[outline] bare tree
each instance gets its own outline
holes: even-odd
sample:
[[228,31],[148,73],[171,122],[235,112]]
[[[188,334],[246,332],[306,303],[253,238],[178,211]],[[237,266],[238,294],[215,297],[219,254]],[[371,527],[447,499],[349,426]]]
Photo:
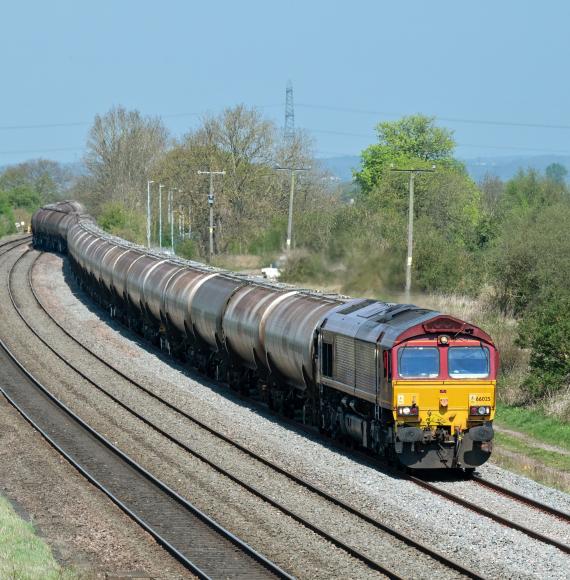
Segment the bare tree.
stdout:
[[96,206],[106,201],[119,201],[129,210],[137,209],[142,204],[142,194],[153,168],[164,153],[168,142],[168,132],[159,118],[144,117],[137,111],[128,111],[122,107],[115,107],[102,116],[97,115],[89,133],[87,145],[87,153],[84,161],[88,172],[87,181],[83,186],[91,190],[92,204]]
[[[208,233],[207,227],[208,217],[207,197],[209,182],[205,177],[197,174],[198,170],[225,170],[225,176],[215,178],[215,245],[218,252],[247,252],[251,243],[269,229],[275,221],[286,221],[289,193],[289,182],[286,176],[274,170],[275,165],[284,164],[291,160],[304,166],[313,166],[310,140],[300,131],[293,140],[284,141],[273,123],[263,118],[257,109],[240,105],[224,110],[221,114],[204,118],[198,128],[191,132],[165,155],[152,179],[171,187],[179,188],[183,193],[177,193],[178,204],[191,209],[193,231],[203,253],[207,245]],[[299,179],[296,212],[308,212],[314,216],[320,211],[328,215],[330,199],[320,175],[316,171]],[[310,227],[307,217],[305,230],[308,234]],[[287,231],[283,228],[283,244]]]

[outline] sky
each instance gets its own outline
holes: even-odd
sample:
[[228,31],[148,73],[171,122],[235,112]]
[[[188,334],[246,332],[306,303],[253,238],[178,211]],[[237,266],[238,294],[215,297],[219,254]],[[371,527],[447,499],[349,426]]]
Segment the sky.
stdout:
[[294,85],[295,125],[314,137],[317,157],[356,155],[375,140],[375,124],[417,112],[438,117],[438,124],[454,130],[460,158],[506,155],[570,154],[570,77],[568,73],[570,4],[563,0],[404,1],[365,0],[241,1],[141,0],[66,0],[2,2],[1,9],[0,60],[0,166],[40,157],[66,162],[81,160],[92,118],[119,104],[147,115],[161,115],[174,137],[180,137],[198,124],[201,117],[241,103],[258,108],[281,127],[284,122],[285,87],[289,78]]

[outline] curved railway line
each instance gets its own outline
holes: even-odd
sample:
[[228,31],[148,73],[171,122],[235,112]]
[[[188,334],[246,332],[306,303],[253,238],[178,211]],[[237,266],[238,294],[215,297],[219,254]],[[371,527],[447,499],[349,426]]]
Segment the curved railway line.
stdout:
[[[55,324],[70,338],[97,359],[131,384],[141,390],[186,419],[259,462],[330,502],[357,516],[368,523],[429,556],[468,576],[476,574],[453,561],[448,560],[440,554],[423,544],[411,540],[381,522],[333,496],[324,490],[293,474],[207,425],[195,416],[179,409],[125,374],[89,349],[61,325],[51,314],[43,304],[33,287],[32,277],[33,265],[29,272],[28,283],[36,302],[51,320]],[[570,547],[542,534],[451,493],[441,489],[434,484],[412,475],[404,476],[416,484],[453,502],[501,524],[517,530],[533,538],[557,548],[566,553],[570,553]],[[570,515],[540,502],[488,481],[474,474],[471,479],[480,484],[540,511],[570,523]],[[283,510],[283,507],[236,478],[203,456],[187,449],[214,468],[278,508]],[[285,512],[306,525],[298,515],[285,508]],[[334,539],[325,533],[324,537],[341,547]],[[315,528],[309,526],[314,532],[321,533]]]
[[[35,289],[33,282],[33,268],[41,254],[37,255],[27,271],[27,286],[37,306],[63,334],[80,347],[95,364],[103,365],[121,379],[180,417],[272,471],[322,499],[328,504],[341,509],[378,531],[402,543],[404,549],[413,550],[432,560],[432,566],[441,565],[466,577],[481,578],[479,574],[446,557],[426,545],[413,540],[375,518],[364,513],[355,507],[333,496],[323,489],[293,474],[204,423],[197,417],[177,407],[135,380],[95,353],[64,327],[45,307]],[[11,292],[12,304],[23,323],[59,358],[76,373],[121,407],[184,451],[197,458],[250,493],[271,505],[371,568],[391,578],[399,578],[401,572],[389,568],[382,562],[369,556],[313,523],[303,514],[289,508],[208,458],[197,450],[187,445],[127,405],[83,372],[39,335],[28,321]],[[570,553],[570,547],[487,510],[440,488],[436,485],[413,476],[405,476],[418,485],[497,522],[522,532],[533,538],[556,547],[566,553]],[[495,484],[475,475],[472,481],[569,523],[570,515]],[[262,561],[253,559],[262,572],[282,577],[288,576],[279,569],[256,553]],[[0,256],[27,242],[29,238],[16,240],[11,240],[0,245]],[[9,276],[10,287],[16,266],[30,250],[26,250],[12,266]],[[168,540],[149,531],[177,556],[177,551],[170,546]],[[103,440],[100,444],[113,446]],[[80,471],[86,472],[79,466]]]
[[[390,536],[408,547],[427,556],[433,560],[432,565],[439,564],[468,578],[482,578],[479,574],[437,552],[428,546],[412,540],[390,527],[360,511],[316,486],[294,475],[236,442],[214,429],[206,425],[196,417],[181,410],[122,372],[113,365],[89,349],[58,322],[42,303],[33,286],[32,277],[33,266],[28,270],[27,283],[37,305],[62,332],[98,363],[102,364],[140,391],[151,397],[160,404],[243,453],[335,506],[339,507],[381,532]],[[312,522],[304,515],[284,505],[239,477],[233,474],[198,451],[187,445],[113,395],[104,387],[92,379],[42,338],[33,328],[17,304],[12,293],[12,303],[21,320],[56,356],[99,391],[103,393],[121,407],[184,451],[189,453],[246,490],[279,510],[372,569],[392,578],[400,578],[399,572],[389,568],[382,562],[369,556]],[[10,273],[11,280],[16,265],[28,252],[18,258]],[[39,253],[34,262],[40,257]]]
[[[179,561],[200,578],[222,577],[235,578],[291,578],[291,576],[206,515],[122,452],[57,399],[23,367],[5,343],[0,338],[0,360],[12,380],[0,390],[5,397],[44,438],[90,481],[100,489],[116,504],[144,528]],[[17,307],[9,282],[8,287],[12,304]],[[24,245],[25,241],[13,247]]]
[[31,239],[31,235],[26,235],[26,236],[13,240],[5,241],[0,244],[0,256],[19,246],[29,242]]

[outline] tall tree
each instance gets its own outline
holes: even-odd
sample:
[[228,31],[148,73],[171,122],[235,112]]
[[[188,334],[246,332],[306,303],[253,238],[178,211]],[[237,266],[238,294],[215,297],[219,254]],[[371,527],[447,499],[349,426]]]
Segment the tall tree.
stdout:
[[168,132],[159,118],[144,117],[137,111],[129,111],[122,107],[115,107],[102,116],[97,115],[90,130],[87,143],[87,152],[84,160],[88,172],[87,179],[80,185],[95,208],[105,202],[112,201],[120,202],[130,211],[142,206],[143,194],[146,189],[146,182],[150,177],[153,168],[165,151],[168,141]]
[[11,192],[16,198],[20,194],[21,199],[33,198],[38,200],[38,204],[54,201],[65,196],[73,181],[73,176],[70,170],[59,163],[45,159],[36,159],[8,167],[0,176],[0,190]]
[[[194,231],[203,252],[207,244],[208,234],[206,226],[208,219],[207,197],[209,180],[207,176],[197,174],[198,170],[225,170],[225,176],[215,176],[215,243],[217,251],[246,252],[256,241],[265,236],[273,223],[278,229],[288,210],[289,176],[283,172],[276,172],[274,167],[292,162],[296,165],[314,166],[310,149],[311,143],[304,134],[298,133],[293,141],[284,143],[273,123],[266,119],[254,108],[240,105],[224,110],[221,114],[204,118],[198,128],[187,135],[182,142],[167,152],[152,179],[179,189],[176,205],[180,202],[186,209],[186,218],[190,207]],[[299,176],[295,202],[295,212],[317,211],[317,207],[326,208],[324,184],[315,174]]]
[[545,174],[548,179],[556,183],[560,184],[564,184],[568,175],[568,171],[565,166],[559,163],[552,163],[546,167]]
[[449,164],[453,163],[452,155],[455,147],[455,143],[452,132],[447,129],[434,126],[435,118],[422,115],[412,115],[393,122],[382,122],[377,125],[378,143],[370,146],[362,152],[361,170],[354,173],[355,179],[365,194],[369,193],[380,181],[382,177],[390,168],[391,164],[399,167],[428,166],[434,162]]

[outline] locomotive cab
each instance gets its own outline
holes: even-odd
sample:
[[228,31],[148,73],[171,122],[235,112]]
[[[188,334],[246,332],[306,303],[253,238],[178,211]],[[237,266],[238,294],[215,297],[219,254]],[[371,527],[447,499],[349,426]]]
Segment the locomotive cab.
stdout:
[[471,469],[484,463],[490,457],[493,434],[492,423],[495,410],[495,390],[498,356],[491,338],[479,328],[449,316],[410,305],[393,305],[369,301],[358,301],[329,313],[320,330],[319,340],[320,366],[318,380],[321,386],[321,424],[324,430],[356,441],[362,446],[396,459],[405,466],[416,469],[453,468]]
[[428,451],[433,448],[439,456],[436,461],[444,466],[461,466],[469,468],[480,465],[487,460],[491,451],[492,426],[495,410],[496,359],[494,346],[475,339],[468,335],[454,336],[439,334],[406,340],[391,351],[393,373],[392,380],[392,403],[396,438],[395,449],[402,463],[418,468],[433,467]]

